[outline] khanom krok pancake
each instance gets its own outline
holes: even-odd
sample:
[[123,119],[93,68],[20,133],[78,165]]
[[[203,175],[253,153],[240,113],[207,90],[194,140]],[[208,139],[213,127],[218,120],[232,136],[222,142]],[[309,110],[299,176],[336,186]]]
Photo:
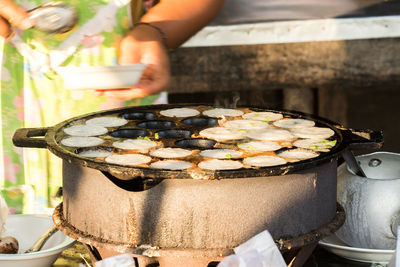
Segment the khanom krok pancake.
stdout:
[[289,129],[296,128],[311,127],[315,125],[315,122],[310,120],[300,119],[282,119],[274,122],[272,123],[277,127],[285,128]]
[[218,118],[222,118],[226,116],[229,117],[234,117],[243,115],[244,112],[240,110],[235,109],[221,108],[214,108],[216,109],[211,109],[203,111],[203,114],[210,117]]
[[186,161],[178,160],[164,160],[160,161],[157,161],[150,164],[150,167],[153,168],[160,169],[179,170],[187,169],[193,166],[192,163]]
[[270,127],[268,126],[270,125],[266,122],[254,120],[228,120],[230,121],[226,121],[223,123],[223,127],[235,129],[262,129]]
[[97,136],[105,134],[108,132],[107,128],[101,126],[95,125],[75,125],[73,126],[67,127],[63,129],[64,132],[69,135],[74,136]]
[[150,155],[155,157],[164,158],[179,158],[188,156],[192,154],[192,151],[190,150],[179,148],[159,148],[151,151],[150,150]]
[[314,150],[315,151],[326,152],[330,151],[330,149],[334,147],[336,143],[336,140],[323,140],[305,139],[300,139],[293,142],[294,147],[295,146],[301,148]]
[[118,155],[120,154],[116,154],[106,157],[105,160],[106,162],[121,165],[125,165],[134,166],[143,164],[147,163],[151,161],[151,157],[140,154],[126,154]]
[[72,147],[90,147],[99,145],[103,143],[104,142],[103,139],[96,137],[87,137],[75,136],[71,136],[73,137],[68,137],[64,139],[61,140],[61,144],[65,146]]
[[241,149],[251,152],[255,152],[274,151],[279,149],[282,147],[279,144],[271,141],[249,141],[251,142],[242,143],[238,143],[237,146]]
[[141,152],[142,153],[147,153],[149,149],[150,149],[157,146],[157,143],[153,141],[144,139],[127,139],[129,140],[118,141],[114,142],[113,145],[114,147],[127,150],[136,150]]
[[281,141],[293,139],[294,137],[289,131],[280,129],[259,129],[255,130],[250,130],[244,133],[247,137],[249,137],[253,139],[267,141]]
[[283,115],[279,113],[269,112],[250,112],[243,115],[242,116],[243,119],[255,120],[269,122],[275,121],[280,119],[283,118]]
[[121,126],[127,124],[128,121],[126,119],[122,118],[114,117],[105,116],[101,117],[98,117],[87,120],[86,123],[88,125],[97,125],[105,127],[116,127]]
[[250,157],[246,157],[243,161],[244,164],[252,166],[260,167],[264,167],[280,165],[286,164],[286,160],[282,158],[275,156],[254,156]]
[[93,149],[89,150],[85,150],[78,153],[79,156],[95,158],[98,157],[106,157],[112,154],[111,153],[111,152],[105,150],[97,149]]
[[204,137],[206,138],[213,139],[218,141],[231,140],[235,140],[242,139],[246,136],[243,134],[247,131],[246,130],[238,129],[234,129],[222,127],[210,127],[212,128],[207,128],[201,131],[200,131],[199,135]]
[[282,152],[277,155],[284,158],[295,159],[307,159],[317,157],[319,154],[313,151],[304,149],[290,149],[292,150],[287,150]]
[[213,159],[209,160],[201,161],[198,165],[198,167],[202,169],[213,170],[227,170],[238,169],[244,166],[243,165],[243,164],[238,161],[228,160],[216,159]]
[[169,109],[160,111],[160,114],[164,116],[171,117],[191,117],[200,114],[200,113],[198,110],[189,108],[172,108],[174,109]]
[[307,127],[303,128],[299,128],[291,129],[291,132],[296,136],[301,138],[312,139],[326,139],[334,135],[334,131],[332,129],[325,127]]
[[230,149],[207,149],[209,150],[204,150],[200,152],[200,155],[204,157],[214,158],[219,159],[225,159],[238,158],[242,156],[242,152],[236,150]]

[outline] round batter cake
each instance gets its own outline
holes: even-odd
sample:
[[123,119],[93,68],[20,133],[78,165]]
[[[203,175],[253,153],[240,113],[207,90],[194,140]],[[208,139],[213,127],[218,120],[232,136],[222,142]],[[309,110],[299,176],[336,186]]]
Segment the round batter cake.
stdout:
[[116,127],[124,125],[128,123],[127,119],[115,117],[108,116],[110,117],[103,116],[105,117],[97,117],[86,121],[86,124],[91,125],[96,125],[106,127]]
[[159,169],[176,170],[180,170],[187,169],[192,167],[192,163],[186,161],[178,160],[163,160],[161,161],[157,161],[150,164],[150,167],[153,168]]
[[251,166],[262,167],[266,167],[280,165],[286,164],[286,160],[285,160],[282,158],[274,156],[255,156],[253,157],[248,157],[243,160],[243,163]]
[[209,170],[231,170],[238,169],[242,168],[243,164],[238,161],[226,160],[217,159],[213,159],[211,160],[206,160],[199,163],[198,166],[199,168]]
[[178,117],[180,118],[189,117],[195,116],[201,113],[198,110],[189,108],[172,108],[174,109],[169,109],[160,111],[160,114],[164,116],[171,117]]
[[64,132],[69,135],[74,136],[97,136],[105,134],[108,132],[107,128],[101,126],[95,125],[75,125],[64,129]]
[[221,118],[225,116],[228,117],[234,117],[243,115],[243,111],[237,109],[219,108],[213,108],[215,109],[211,109],[204,111],[203,110],[203,114],[210,117]]
[[97,146],[105,142],[104,141],[104,140],[100,138],[96,137],[86,137],[75,136],[71,137],[68,137],[62,140],[61,139],[61,144],[68,147],[90,147]]
[[257,120],[261,121],[270,122],[278,120],[283,118],[283,115],[279,113],[269,112],[250,112],[243,115],[241,116],[245,119],[253,120]]
[[105,158],[106,163],[111,163],[121,165],[135,166],[147,163],[151,161],[151,157],[140,154],[124,154],[118,155],[111,155]]

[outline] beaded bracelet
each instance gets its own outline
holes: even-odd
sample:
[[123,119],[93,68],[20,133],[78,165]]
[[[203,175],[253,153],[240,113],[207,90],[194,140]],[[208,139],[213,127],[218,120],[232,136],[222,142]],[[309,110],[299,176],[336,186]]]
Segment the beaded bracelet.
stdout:
[[167,43],[167,39],[165,34],[163,30],[160,28],[150,23],[144,22],[138,22],[134,24],[133,27],[134,29],[137,26],[143,25],[148,26],[158,31],[161,37],[163,43],[166,48],[168,49]]

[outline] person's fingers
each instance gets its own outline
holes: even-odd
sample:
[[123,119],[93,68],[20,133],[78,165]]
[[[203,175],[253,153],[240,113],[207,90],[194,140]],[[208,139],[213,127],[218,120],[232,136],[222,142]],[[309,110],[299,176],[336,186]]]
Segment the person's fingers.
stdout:
[[147,92],[149,95],[154,94],[167,89],[169,83],[170,77],[169,72],[169,68],[165,66],[160,66],[152,64],[149,64],[145,70],[144,71],[138,83],[132,88],[140,88]]
[[12,32],[10,26],[10,25],[6,20],[1,17],[0,18],[0,36],[4,37],[4,38],[8,37],[11,33]]
[[96,90],[96,95],[102,95],[108,97],[115,98],[123,100],[127,100],[140,98],[158,93],[159,92],[164,90],[162,89],[167,89],[168,82],[164,81],[157,81],[147,80],[139,83],[135,86],[131,88],[127,89],[100,90]]
[[30,28],[34,26],[34,22],[29,18],[29,13],[14,3],[13,1],[9,0],[0,0],[0,16],[7,20],[10,24],[17,27],[21,29],[26,29]]
[[168,89],[169,81],[170,78],[168,69],[161,68],[154,65],[149,65],[145,70],[142,75],[139,82],[131,88],[127,89],[100,90],[96,90],[96,95],[101,95],[105,96],[119,99],[124,100],[136,99],[155,94]]

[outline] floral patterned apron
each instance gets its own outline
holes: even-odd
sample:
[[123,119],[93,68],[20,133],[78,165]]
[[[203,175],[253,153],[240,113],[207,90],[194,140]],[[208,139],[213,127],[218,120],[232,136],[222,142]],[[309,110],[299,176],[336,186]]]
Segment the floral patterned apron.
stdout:
[[[78,24],[71,32],[60,34],[47,34],[34,29],[27,30],[22,32],[17,30],[14,38],[9,42],[0,39],[0,57],[1,63],[0,97],[1,121],[0,132],[0,189],[12,213],[49,213],[61,201],[55,195],[62,182],[61,159],[50,153],[47,149],[27,148],[17,148],[12,143],[12,136],[17,128],[27,128],[50,127],[64,120],[87,113],[113,108],[132,105],[147,105],[166,102],[166,94],[152,96],[137,100],[127,101],[121,101],[100,96],[96,96],[91,92],[87,91],[67,90],[63,88],[62,79],[50,68],[58,66],[78,66],[87,65],[100,66],[117,65],[117,45],[129,29],[132,22],[129,17],[139,18],[142,11],[141,1],[135,2],[135,14],[131,14],[128,0],[65,0],[64,2],[76,8],[79,14]],[[46,2],[41,0],[15,0],[16,3],[28,10]]]

